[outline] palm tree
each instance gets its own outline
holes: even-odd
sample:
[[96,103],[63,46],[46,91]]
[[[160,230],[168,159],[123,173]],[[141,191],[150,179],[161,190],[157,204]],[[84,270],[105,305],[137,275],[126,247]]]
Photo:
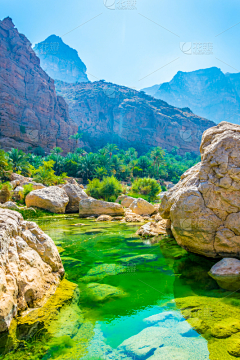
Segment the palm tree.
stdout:
[[132,147],[128,149],[125,154],[130,160],[131,161],[136,159],[138,155],[137,151]]
[[62,169],[61,168],[62,162],[63,164],[63,159],[60,154],[61,154],[63,150],[59,147],[56,147],[51,150],[51,154],[48,158],[54,160],[55,163],[53,169],[54,167],[54,171],[58,174],[56,175],[60,175]]
[[83,134],[81,133],[76,133],[72,135],[68,138],[70,139],[74,139],[76,142],[76,147],[75,145],[76,149],[78,145],[78,140],[82,138]]
[[76,148],[75,153],[81,155],[81,156],[85,156],[87,153],[84,149],[80,148]]
[[118,147],[114,144],[110,144],[108,143],[105,148],[106,148],[107,152],[109,155],[110,159],[111,159],[113,152],[118,150]]
[[98,179],[102,180],[105,175],[107,175],[107,170],[105,168],[101,167],[97,167],[95,170],[95,175]]
[[165,164],[164,155],[165,157],[165,152],[161,147],[157,147],[153,149],[151,153],[151,158],[152,158],[154,162],[153,164],[154,166],[156,165],[158,169],[160,165],[161,164]]
[[23,171],[27,169],[28,165],[27,159],[27,155],[21,150],[16,149],[12,148],[8,153],[8,157],[13,168],[13,171]]
[[77,175],[81,175],[82,176],[86,179],[89,179],[93,177],[97,163],[97,159],[96,154],[90,153],[83,157],[80,166],[80,171],[78,171]]

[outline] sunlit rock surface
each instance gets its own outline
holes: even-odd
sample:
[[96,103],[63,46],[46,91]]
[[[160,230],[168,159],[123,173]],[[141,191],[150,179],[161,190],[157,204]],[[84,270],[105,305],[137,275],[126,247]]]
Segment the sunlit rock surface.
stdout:
[[201,154],[201,162],[196,165],[183,174],[179,183],[176,185],[165,194],[161,202],[160,211],[161,216],[166,219],[171,219],[172,225],[172,232],[179,245],[190,251],[211,257],[240,257],[239,249],[240,243],[240,233],[239,229],[240,213],[240,126],[225,122],[221,122],[218,126],[211,128],[204,132],[200,148]]
[[52,239],[41,230],[34,222],[24,221],[22,215],[15,211],[4,209],[0,209],[0,261],[1,265],[0,270],[0,332],[7,330],[10,326],[12,319],[16,316],[18,311],[23,311],[32,308],[41,307],[43,303],[48,297],[54,293],[64,273],[63,266],[57,249]]

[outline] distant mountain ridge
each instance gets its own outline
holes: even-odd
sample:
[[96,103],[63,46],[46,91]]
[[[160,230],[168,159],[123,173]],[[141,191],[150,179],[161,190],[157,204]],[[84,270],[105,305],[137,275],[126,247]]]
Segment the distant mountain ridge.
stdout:
[[206,129],[215,125],[215,123],[195,115],[187,108],[183,109],[179,109],[170,105],[163,101],[156,99],[141,92],[122,86],[102,81],[98,81],[90,83],[80,83],[70,84],[59,81],[55,81],[56,91],[60,95],[67,101],[71,118],[76,122],[79,127],[79,131],[84,133],[88,137],[83,140],[88,142],[92,148],[103,146],[108,142],[117,144],[123,148],[130,147],[135,147],[140,153],[154,146],[160,146],[165,149],[170,150],[175,146],[179,147],[181,153],[190,152],[194,152],[198,153],[202,134]]
[[195,114],[212,120],[218,123],[222,121],[227,121],[240,124],[240,73],[233,74],[229,73],[224,74],[220,69],[215,67],[189,72],[178,72],[171,81],[161,84],[156,92],[152,93],[153,87],[143,89],[144,93],[150,94],[156,98],[165,101],[174,106],[181,108],[189,107]]
[[42,68],[46,71],[49,76],[55,80],[59,80],[71,83],[80,82],[89,82],[86,72],[87,68],[80,58],[77,51],[64,43],[60,36],[52,35],[46,39],[42,42],[39,43],[34,46],[34,50],[37,55],[40,59],[40,63]]

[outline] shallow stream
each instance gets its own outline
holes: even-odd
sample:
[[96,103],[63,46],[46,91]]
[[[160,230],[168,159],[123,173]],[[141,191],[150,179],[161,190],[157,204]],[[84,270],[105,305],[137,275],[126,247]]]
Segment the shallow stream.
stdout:
[[[125,224],[117,222],[102,223],[91,220],[80,219],[74,216],[41,219],[37,221],[42,230],[52,237],[59,250],[65,268],[67,280],[78,285],[73,302],[60,311],[59,318],[47,332],[42,328],[33,337],[26,340],[17,351],[1,357],[5,359],[37,359],[130,360],[143,360],[174,359],[178,360],[235,359],[228,352],[226,347],[219,350],[222,345],[217,339],[206,336],[203,323],[208,327],[211,321],[220,320],[225,317],[223,306],[228,306],[234,314],[239,308],[239,296],[220,289],[214,280],[209,277],[207,272],[216,261],[188,253],[177,245],[174,239],[166,237],[159,243],[151,244],[150,240],[143,240],[135,234],[140,224]],[[195,308],[194,316],[202,325],[191,326],[191,315],[186,317],[184,311]]]

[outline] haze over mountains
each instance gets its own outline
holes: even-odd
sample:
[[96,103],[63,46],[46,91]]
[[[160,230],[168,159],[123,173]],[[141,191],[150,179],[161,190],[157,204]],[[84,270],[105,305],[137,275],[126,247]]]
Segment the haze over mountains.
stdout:
[[35,45],[34,50],[37,55],[40,59],[40,63],[42,68],[46,71],[51,78],[58,80],[65,81],[70,83],[79,82],[89,82],[86,72],[87,68],[80,58],[77,51],[73,49],[63,42],[61,38],[55,35],[51,35],[46,39],[42,42]]
[[89,83],[80,83],[70,84],[58,81],[55,81],[56,91],[60,95],[67,101],[71,118],[78,124],[80,131],[87,135],[85,139],[91,147],[100,146],[104,146],[107,142],[112,143],[117,143],[119,147],[126,148],[130,146],[135,147],[140,153],[154,146],[160,146],[165,149],[170,150],[177,145],[180,149],[181,153],[190,152],[198,152],[202,134],[207,128],[216,125],[212,122],[195,115],[187,109],[179,109],[169,105],[164,101],[155,99],[143,93],[126,87],[100,81]]
[[158,99],[161,99],[176,107],[189,107],[195,114],[209,119],[217,123],[224,121],[240,124],[240,73],[236,73],[232,74],[228,73],[224,74],[220,69],[216,67],[209,68],[190,72],[183,72],[179,71],[170,82],[168,82],[143,89],[144,92]]
[[[14,147],[27,151],[40,146],[47,152],[55,146],[61,147],[65,153],[69,151],[74,151],[74,141],[68,138],[78,131],[83,132],[85,143],[90,151],[110,143],[116,143],[122,148],[135,147],[140,153],[154,146],[159,146],[169,150],[176,146],[180,147],[180,153],[191,152],[198,153],[202,132],[216,124],[210,121],[195,115],[188,108],[180,109],[140,92],[126,87],[101,81],[90,83],[86,75],[86,68],[75,50],[66,45],[59,37],[52,35],[34,48],[41,58],[39,60],[26,37],[18,32],[10,18],[5,18],[0,24],[0,145],[6,149]],[[55,81],[51,78],[49,74],[54,77]],[[66,81],[56,80],[60,78]]]

